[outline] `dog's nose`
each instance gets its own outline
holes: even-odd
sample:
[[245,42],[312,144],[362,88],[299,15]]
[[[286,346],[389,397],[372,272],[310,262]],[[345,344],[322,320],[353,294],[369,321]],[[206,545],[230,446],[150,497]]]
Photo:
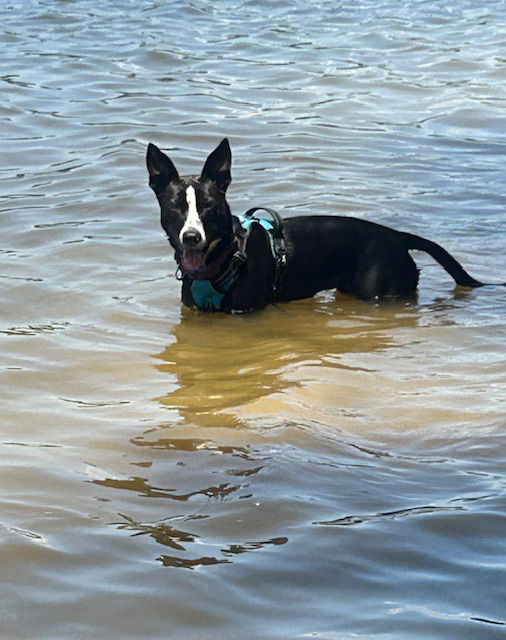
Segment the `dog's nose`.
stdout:
[[190,229],[185,231],[182,237],[183,244],[190,246],[196,246],[202,241],[202,237],[199,231],[195,229]]

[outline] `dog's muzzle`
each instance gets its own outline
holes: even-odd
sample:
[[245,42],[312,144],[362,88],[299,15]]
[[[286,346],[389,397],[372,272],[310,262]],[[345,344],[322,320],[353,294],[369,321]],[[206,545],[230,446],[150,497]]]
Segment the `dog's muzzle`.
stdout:
[[182,248],[180,265],[183,271],[189,275],[194,276],[205,268],[206,245],[203,237],[201,233],[198,229],[190,227],[180,234],[180,239]]

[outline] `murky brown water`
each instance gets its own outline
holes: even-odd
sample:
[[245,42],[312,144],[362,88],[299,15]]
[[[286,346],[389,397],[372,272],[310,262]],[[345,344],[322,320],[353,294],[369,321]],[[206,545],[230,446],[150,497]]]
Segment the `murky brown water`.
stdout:
[[0,446],[1,639],[255,639],[498,639],[506,636],[506,422],[506,288],[455,291],[446,274],[425,256],[415,256],[422,268],[420,295],[415,303],[375,306],[328,292],[245,318],[195,314],[181,309],[174,264],[159,225],[155,200],[147,187],[143,154],[148,140],[166,148],[183,172],[198,171],[206,155],[225,134],[232,142],[235,175],[228,199],[237,213],[254,204],[272,206],[285,214],[330,213],[355,215],[431,237],[449,249],[478,279],[506,281],[504,192],[505,118],[504,1],[484,9],[464,0],[447,9],[425,2],[335,5],[297,2],[55,2],[27,1],[2,7],[1,200],[0,284],[2,288],[1,344],[2,406]]

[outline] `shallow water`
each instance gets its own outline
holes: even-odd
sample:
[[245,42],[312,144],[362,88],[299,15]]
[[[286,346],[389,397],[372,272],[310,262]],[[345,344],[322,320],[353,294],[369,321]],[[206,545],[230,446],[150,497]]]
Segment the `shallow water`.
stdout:
[[475,277],[492,282],[506,281],[504,191],[506,71],[505,45],[506,3],[483,6],[464,0],[443,8],[424,1],[345,4],[225,0],[221,2],[13,1],[0,8],[2,59],[0,117],[2,139],[0,281],[3,302],[0,329],[3,404],[0,437],[0,540],[2,575],[0,634],[1,640],[90,638],[293,639],[493,639],[506,637],[506,439],[505,288],[456,291],[446,273],[425,256],[415,255],[422,272],[419,298],[413,302],[376,306],[330,292],[247,317],[196,314],[181,309],[173,259],[159,226],[157,205],[146,184],[144,153],[148,140],[165,148],[182,172],[198,172],[208,152],[226,135],[234,152],[234,179],[228,199],[236,213],[254,204],[272,206],[286,215],[325,213],[357,216],[430,237],[450,250]]

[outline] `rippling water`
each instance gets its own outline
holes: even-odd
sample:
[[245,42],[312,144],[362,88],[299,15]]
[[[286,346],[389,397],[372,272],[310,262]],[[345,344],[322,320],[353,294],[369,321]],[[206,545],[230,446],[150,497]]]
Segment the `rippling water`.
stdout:
[[312,213],[349,214],[425,235],[447,247],[480,280],[505,281],[506,3],[453,2],[448,6],[421,0],[348,3],[254,0],[207,2],[12,0],[1,7],[1,241],[0,245],[2,410],[0,438],[0,533],[2,577],[0,633],[1,639],[259,639],[493,639],[506,637],[506,441],[505,288],[456,291],[444,271],[421,254],[421,292],[416,302],[377,307],[329,292],[248,317],[203,316],[181,310],[175,266],[159,226],[156,202],[146,186],[144,151],[149,140],[166,149],[182,172],[196,172],[222,136],[231,138],[235,173],[228,200],[237,213],[254,204],[272,206],[287,215]]

